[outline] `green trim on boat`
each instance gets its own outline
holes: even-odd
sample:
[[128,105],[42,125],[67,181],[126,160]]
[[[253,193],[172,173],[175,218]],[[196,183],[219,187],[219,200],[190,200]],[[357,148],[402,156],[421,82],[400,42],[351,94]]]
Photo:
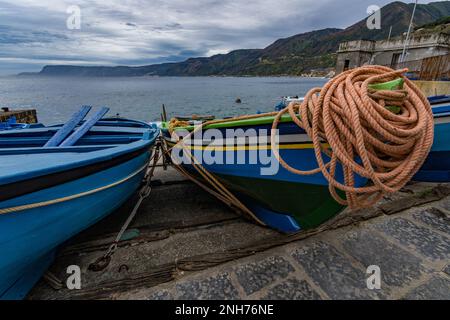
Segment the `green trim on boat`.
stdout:
[[[261,117],[249,119],[234,119],[230,118],[230,121],[219,123],[214,123],[206,126],[204,129],[210,129],[227,128],[243,126],[250,126],[259,125],[272,124],[274,120],[275,116],[261,116]],[[288,114],[284,114],[279,121],[283,123],[288,122],[292,122],[292,117]],[[185,127],[178,127],[174,130],[186,130],[190,131],[194,129],[194,126],[190,125]],[[163,129],[168,129],[168,123],[163,121],[162,126]]]

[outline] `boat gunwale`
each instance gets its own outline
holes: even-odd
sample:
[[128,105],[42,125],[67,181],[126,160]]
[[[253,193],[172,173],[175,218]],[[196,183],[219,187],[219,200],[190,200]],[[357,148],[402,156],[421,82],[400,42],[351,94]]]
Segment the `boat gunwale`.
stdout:
[[55,147],[33,147],[11,148],[6,148],[0,149],[0,156],[9,155],[13,155],[26,154],[28,153],[33,154],[56,153],[73,152],[80,153],[97,151],[116,147],[121,144],[112,144],[110,145],[95,145],[77,146]]
[[[230,128],[235,127],[246,126],[250,126],[265,125],[272,124],[275,118],[275,115],[269,115],[265,116],[262,113],[261,117],[254,118],[248,119],[235,119],[231,118],[227,121],[219,123],[214,123],[206,125],[203,129]],[[439,118],[443,117],[450,116],[450,111],[445,110],[444,112],[440,112],[441,107],[443,109],[450,106],[445,105],[443,106],[437,106],[432,108],[434,117]],[[280,123],[294,123],[290,115],[291,114],[283,114],[280,118]],[[178,131],[185,130],[190,131],[194,130],[198,126],[192,125],[187,126],[183,126],[174,128],[174,131]],[[169,122],[163,122],[161,130],[167,130],[170,128],[168,126]],[[300,118],[300,116],[297,117]]]
[[[113,127],[130,128],[151,129],[152,125],[143,121],[117,117],[118,118],[112,117],[105,117],[107,118],[103,118],[96,123],[94,127]],[[57,128],[61,126],[61,124],[53,124],[45,127],[49,128]],[[79,123],[82,124],[87,120],[84,120]],[[137,125],[132,125],[132,124],[136,124]]]
[[82,166],[78,166],[64,170],[54,171],[40,175],[34,176],[27,176],[26,179],[18,180],[8,183],[0,184],[0,202],[8,200],[25,194],[34,192],[55,186],[59,184],[70,182],[116,166],[126,162],[144,153],[149,151],[154,142],[148,141],[148,143],[144,144],[139,148],[135,149],[129,149],[129,152],[125,153]]
[[[103,148],[99,150],[84,153],[79,153],[79,158],[56,165],[51,165],[41,168],[26,170],[21,170],[20,172],[8,173],[0,176],[0,186],[30,179],[31,178],[41,177],[49,174],[56,173],[91,165],[100,162],[110,160],[143,148],[150,147],[155,141],[159,134],[158,130],[146,129],[142,129],[142,139],[126,144],[120,144],[110,148]],[[73,152],[71,148],[60,148],[62,153],[72,154]],[[4,155],[0,155],[0,157],[20,156],[26,154]],[[145,135],[146,131],[150,133],[150,137],[146,138]],[[0,161],[0,169],[1,167],[1,159]],[[33,155],[38,156],[38,154],[34,154]]]
[[[261,125],[272,124],[275,116],[267,116],[261,115],[261,117],[254,118],[250,119],[236,119],[230,118],[229,121],[218,123],[213,123],[205,126],[203,129],[226,128],[232,127],[247,126]],[[283,123],[293,122],[291,117],[289,114],[285,114],[281,117],[280,122]],[[192,131],[197,126],[191,125],[187,126],[174,128],[175,131],[180,130],[185,130]],[[163,122],[162,127],[163,131],[168,129],[168,122]]]

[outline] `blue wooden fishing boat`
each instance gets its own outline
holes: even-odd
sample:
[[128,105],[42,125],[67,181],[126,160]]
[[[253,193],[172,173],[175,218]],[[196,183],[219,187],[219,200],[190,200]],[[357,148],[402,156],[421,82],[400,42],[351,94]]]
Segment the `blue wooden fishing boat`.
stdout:
[[156,128],[145,123],[124,119],[109,118],[97,121],[106,113],[102,110],[94,117],[82,122],[83,115],[74,116],[66,125],[31,129],[11,130],[0,132],[0,253],[0,299],[22,299],[42,275],[51,263],[57,247],[70,238],[103,218],[117,208],[138,189],[148,166],[154,144],[159,132]]
[[450,182],[450,100],[446,102],[432,105],[435,122],[434,142],[431,151],[422,167],[414,177],[414,180],[418,181],[433,182]]
[[427,98],[432,106],[437,104],[441,104],[445,103],[450,104],[450,95],[438,95],[434,96],[431,96]]

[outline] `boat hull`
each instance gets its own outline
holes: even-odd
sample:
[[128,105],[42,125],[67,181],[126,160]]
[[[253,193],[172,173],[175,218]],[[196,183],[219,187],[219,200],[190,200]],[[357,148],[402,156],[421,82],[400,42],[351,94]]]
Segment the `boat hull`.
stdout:
[[432,148],[425,162],[419,171],[414,177],[413,180],[417,181],[432,182],[450,182],[450,105],[440,107],[433,110],[435,113],[435,120],[434,139]]
[[[216,141],[214,146],[201,145],[200,139],[194,140],[194,146],[190,147],[191,152],[197,160],[201,161],[203,167],[213,174],[247,206],[262,222],[271,227],[282,232],[290,233],[305,229],[315,228],[339,213],[344,207],[335,201],[328,190],[328,182],[321,173],[309,175],[301,175],[293,174],[280,165],[271,151],[270,144],[254,144],[246,143],[242,145],[225,146]],[[314,152],[313,146],[304,132],[290,123],[280,125],[280,139],[279,152],[283,159],[292,166],[300,170],[309,170],[317,168],[317,163]],[[176,161],[184,156],[182,150],[177,146],[172,151],[172,158]],[[265,160],[250,162],[251,152],[259,154],[265,153]],[[183,161],[182,166],[193,174],[198,176],[197,172],[192,165]],[[355,176],[355,186],[363,186],[366,182],[365,178]],[[338,181],[343,181],[342,167],[338,166],[336,174]],[[175,145],[166,131],[164,135],[170,148]],[[204,158],[209,155],[218,161],[209,164]],[[268,126],[252,126],[256,133],[261,129],[265,130]],[[238,157],[246,161],[238,163]],[[174,151],[179,155],[174,158]]]
[[[236,144],[231,146],[222,141],[214,141],[213,147],[209,147],[205,132],[211,129],[216,129],[223,137],[228,129],[252,130],[259,139],[262,135],[257,132],[265,132],[269,134],[273,119],[267,117],[262,119],[232,121],[213,125],[193,138],[193,144],[190,148],[195,158],[201,161],[202,166],[219,178],[221,182],[234,192],[236,196],[254,212],[257,217],[271,227],[284,232],[293,232],[303,229],[315,228],[337,214],[344,208],[331,197],[328,187],[328,183],[321,173],[310,175],[300,175],[294,174],[280,166],[278,172],[273,175],[261,175],[262,164],[231,164],[225,161],[221,163],[206,163],[203,159],[206,152],[218,159],[236,159],[237,152],[246,152],[242,159],[249,159],[250,150],[267,151],[273,159],[270,149],[270,142],[267,146],[253,145],[248,141],[240,145]],[[432,110],[435,114],[435,137],[431,152],[423,166],[413,179],[421,181],[450,181],[450,149],[449,145],[450,127],[449,106],[438,106]],[[289,119],[283,119],[279,127],[280,140],[279,151],[281,156],[290,165],[300,170],[307,170],[318,168],[312,144],[306,133]],[[166,127],[161,130],[169,146],[175,146]],[[366,179],[355,176],[355,187],[365,186]],[[193,174],[198,174],[191,164],[182,163],[185,168]],[[343,182],[342,168],[338,166],[336,177],[338,181]]]
[[304,229],[308,229],[316,227],[333,217],[343,209],[343,206],[339,204],[331,197],[327,186],[301,182],[285,181],[273,179],[250,178],[239,176],[226,176],[217,174],[221,181],[229,188],[237,192],[239,198],[264,222],[268,225],[282,232],[294,232]]
[[[0,202],[0,209],[17,207],[26,204],[41,204],[47,201],[58,201],[51,204],[38,207],[34,207],[0,215],[0,270],[0,299],[23,299],[51,262],[53,253],[59,245],[100,220],[122,205],[138,188],[144,176],[150,155],[150,148],[145,148],[139,156],[115,166],[75,180]],[[32,271],[36,267],[42,271]],[[29,272],[37,273],[34,277]]]

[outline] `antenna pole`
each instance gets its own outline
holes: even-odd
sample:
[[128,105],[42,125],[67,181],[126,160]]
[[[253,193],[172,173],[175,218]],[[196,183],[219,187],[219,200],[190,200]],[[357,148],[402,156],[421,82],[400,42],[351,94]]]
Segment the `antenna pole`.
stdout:
[[407,35],[405,40],[403,49],[401,57],[400,62],[403,63],[405,58],[407,46],[409,43],[409,39],[411,31],[413,21],[417,5],[418,1],[419,0],[415,0],[415,2],[411,18],[410,23],[408,29]]

